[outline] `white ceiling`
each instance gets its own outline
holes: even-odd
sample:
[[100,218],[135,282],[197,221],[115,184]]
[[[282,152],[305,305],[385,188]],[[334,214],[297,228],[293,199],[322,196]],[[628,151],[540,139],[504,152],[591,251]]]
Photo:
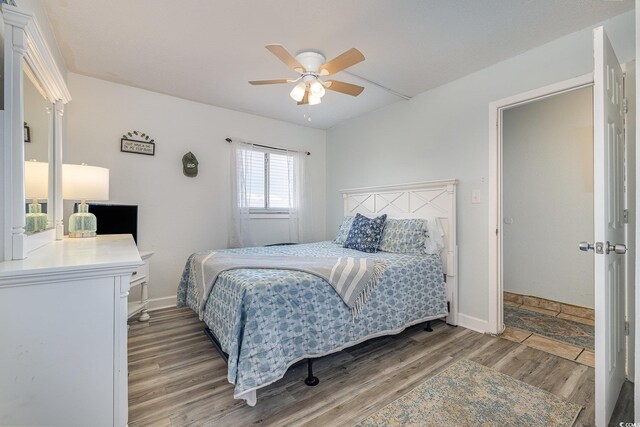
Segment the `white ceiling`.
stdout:
[[[293,54],[306,48],[317,49],[330,59],[354,46],[362,51],[367,60],[348,70],[406,95],[412,96],[522,52],[631,9],[634,1],[568,0],[329,0],[319,1],[283,0],[258,1],[252,0],[164,0],[142,1],[120,0],[43,0],[60,48],[70,71],[209,104],[324,129],[401,99],[381,89],[340,72],[335,78],[365,86],[365,91],[356,98],[328,91],[321,105],[298,107],[289,97],[290,85],[250,86],[247,80],[289,78],[295,75],[264,48],[264,44],[281,43]],[[312,121],[307,123],[302,115],[311,112]]]

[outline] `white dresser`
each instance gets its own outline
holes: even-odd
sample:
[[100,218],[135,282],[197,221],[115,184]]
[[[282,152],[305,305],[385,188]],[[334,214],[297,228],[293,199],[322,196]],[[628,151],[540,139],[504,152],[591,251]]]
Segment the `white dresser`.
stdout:
[[127,422],[128,401],[127,390],[127,301],[132,273],[143,263],[131,236],[115,235],[81,239],[66,239],[49,244],[33,252],[24,260],[0,262],[0,425],[42,425],[125,426]]

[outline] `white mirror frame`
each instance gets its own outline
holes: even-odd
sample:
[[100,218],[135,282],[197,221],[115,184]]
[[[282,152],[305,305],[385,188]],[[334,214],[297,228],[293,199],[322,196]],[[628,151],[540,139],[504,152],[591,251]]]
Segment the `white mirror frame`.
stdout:
[[[3,138],[3,148],[0,157],[3,170],[0,179],[2,186],[2,210],[1,214],[4,260],[25,259],[31,251],[44,245],[63,238],[63,215],[61,175],[62,169],[62,118],[64,111],[64,105],[70,101],[71,97],[65,82],[33,14],[14,6],[3,4],[2,9],[4,24],[4,100],[5,104],[2,123],[4,127]],[[48,211],[52,212],[53,228],[31,235],[25,234],[24,139],[24,115],[23,76],[26,71],[38,82],[38,88],[53,106],[49,150],[49,180]],[[28,68],[23,67],[23,59],[28,64]]]

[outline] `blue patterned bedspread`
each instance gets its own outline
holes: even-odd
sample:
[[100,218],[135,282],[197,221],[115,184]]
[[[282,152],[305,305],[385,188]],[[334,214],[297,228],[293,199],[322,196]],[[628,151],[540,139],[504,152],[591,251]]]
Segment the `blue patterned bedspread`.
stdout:
[[[329,354],[372,337],[395,333],[414,323],[447,315],[446,293],[441,261],[438,255],[415,255],[380,252],[366,253],[348,249],[329,241],[302,245],[231,249],[227,251],[248,254],[336,257],[345,256],[385,259],[388,265],[378,286],[374,289],[368,302],[358,317],[353,320],[351,311],[327,282],[310,274],[296,271],[248,269],[223,272],[216,281],[206,303],[204,321],[218,339],[223,349],[228,355],[228,380],[235,385],[234,396],[255,405],[255,391],[282,378],[289,366],[301,359]],[[195,279],[187,261],[178,289],[177,307],[188,306],[197,312],[198,308]]]

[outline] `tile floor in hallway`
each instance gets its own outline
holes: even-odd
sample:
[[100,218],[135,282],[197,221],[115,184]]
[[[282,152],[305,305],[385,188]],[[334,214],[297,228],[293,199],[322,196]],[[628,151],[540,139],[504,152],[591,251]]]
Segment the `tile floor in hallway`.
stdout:
[[505,330],[500,337],[570,360],[593,367],[595,362],[595,356],[593,350],[593,320],[574,316],[569,319],[561,313],[546,309],[519,304],[509,301],[505,301]]

